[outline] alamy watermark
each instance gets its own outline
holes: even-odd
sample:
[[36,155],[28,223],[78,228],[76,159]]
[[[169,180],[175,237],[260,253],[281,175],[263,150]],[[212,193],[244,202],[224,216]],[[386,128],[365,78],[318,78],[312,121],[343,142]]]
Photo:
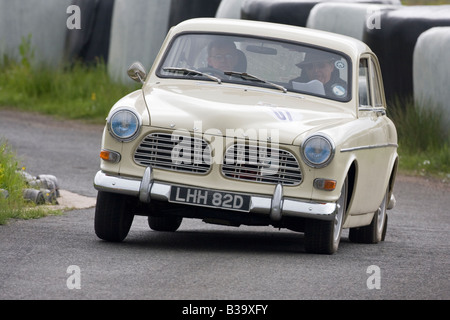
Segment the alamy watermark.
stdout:
[[379,266],[375,265],[371,265],[367,268],[366,273],[370,275],[369,276],[366,282],[367,288],[370,290],[377,289],[377,290],[381,289],[381,270]]
[[70,274],[66,281],[66,285],[68,289],[81,289],[81,270],[79,266],[75,265],[71,265],[67,268],[66,273]]
[[370,30],[375,29],[381,29],[381,16],[382,10],[377,6],[370,6],[367,8],[366,15],[366,28]]
[[[217,128],[203,129],[202,121],[194,121],[193,136],[190,131],[186,129],[177,129],[169,136],[173,146],[169,153],[173,164],[178,166],[191,165],[210,165],[214,163],[222,165],[243,165],[258,166],[262,176],[273,175],[278,172],[280,163],[279,144],[279,129],[255,129],[251,128],[241,129],[228,129],[224,132]],[[224,146],[227,146],[227,150],[223,154]]]
[[[371,265],[367,267],[366,272],[369,275],[366,282],[366,285],[369,290],[374,290],[372,289],[381,290],[381,270],[379,266],[375,265]],[[72,290],[73,289],[81,289],[81,268],[77,265],[71,265],[67,268],[66,272],[69,276],[66,281],[66,285],[68,289]]]
[[81,10],[79,6],[75,5],[71,5],[67,7],[66,13],[71,15],[67,18],[66,25],[69,30],[71,30],[75,29],[80,30],[81,28]]
[[[381,16],[382,10],[377,6],[368,6],[366,13],[366,27],[371,30],[374,29],[381,29]],[[69,30],[75,30],[73,29],[81,30],[81,10],[79,6],[75,5],[71,5],[66,8],[66,13],[70,15],[66,21],[66,25]]]

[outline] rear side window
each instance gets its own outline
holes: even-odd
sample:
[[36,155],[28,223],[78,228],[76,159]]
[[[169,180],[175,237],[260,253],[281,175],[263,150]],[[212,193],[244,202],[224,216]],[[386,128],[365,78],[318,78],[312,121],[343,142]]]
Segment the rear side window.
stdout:
[[358,85],[359,91],[358,89],[359,95],[359,106],[362,107],[372,107],[371,97],[370,82],[369,71],[368,60],[366,59],[361,59],[359,66],[359,80]]
[[370,60],[371,68],[371,79],[373,86],[373,92],[375,107],[377,108],[384,107],[383,102],[382,95],[382,91],[380,82],[380,78],[378,73],[378,69],[377,69],[373,60]]

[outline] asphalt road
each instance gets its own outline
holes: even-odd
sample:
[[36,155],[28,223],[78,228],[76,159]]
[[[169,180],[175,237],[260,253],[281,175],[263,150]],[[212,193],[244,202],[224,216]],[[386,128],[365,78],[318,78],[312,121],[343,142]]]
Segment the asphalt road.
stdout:
[[[60,216],[50,216],[35,220],[14,220],[0,228],[0,300],[49,299],[89,299],[216,300],[220,301],[233,300],[393,300],[450,300],[450,281],[448,275],[450,268],[450,209],[449,185],[421,178],[398,176],[395,188],[397,207],[389,213],[389,226],[385,242],[375,245],[351,244],[345,231],[337,254],[329,256],[304,253],[302,234],[270,227],[241,227],[237,228],[209,225],[197,220],[185,220],[177,233],[160,233],[150,230],[144,217],[136,217],[126,241],[119,244],[108,243],[97,239],[93,229],[94,209],[72,210]],[[102,126],[81,124],[77,122],[56,120],[38,115],[0,110],[0,138],[7,139],[31,175],[50,174],[57,176],[62,189],[90,197],[97,195],[91,183],[99,165],[98,154],[101,142]],[[181,315],[182,310],[179,306],[174,312]]]

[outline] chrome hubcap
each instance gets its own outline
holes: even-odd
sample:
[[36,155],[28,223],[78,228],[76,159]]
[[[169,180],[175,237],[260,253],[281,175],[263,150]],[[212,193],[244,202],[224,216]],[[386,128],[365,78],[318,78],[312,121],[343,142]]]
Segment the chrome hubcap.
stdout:
[[340,237],[340,233],[342,225],[345,206],[344,207],[345,196],[344,192],[342,192],[340,198],[338,199],[337,206],[337,212],[335,216],[334,223],[334,230],[333,235],[334,243],[338,241]]

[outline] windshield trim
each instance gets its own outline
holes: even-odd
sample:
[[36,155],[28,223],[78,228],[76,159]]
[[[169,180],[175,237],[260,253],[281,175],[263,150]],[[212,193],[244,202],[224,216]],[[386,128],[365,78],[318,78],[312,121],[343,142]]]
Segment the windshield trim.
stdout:
[[[193,80],[197,81],[201,79],[190,77],[179,77],[172,75],[165,75],[160,72],[163,68],[163,65],[173,44],[179,37],[187,35],[212,35],[236,37],[265,40],[288,44],[301,46],[317,50],[321,50],[342,56],[347,62],[348,68],[347,72],[348,76],[347,81],[347,89],[348,93],[346,97],[341,99],[337,97],[335,98],[318,94],[296,90],[287,90],[291,93],[307,96],[312,96],[338,102],[346,103],[351,101],[353,98],[353,65],[352,60],[349,55],[344,52],[314,44],[267,36],[256,36],[256,35],[227,32],[190,31],[183,31],[173,36],[167,45],[164,53],[161,57],[155,71],[156,76],[163,79],[172,79],[192,81]],[[265,83],[253,82],[250,86],[276,89]],[[231,83],[239,85],[250,85],[240,81],[226,80],[221,83]],[[212,79],[205,78],[204,80],[209,82]]]

